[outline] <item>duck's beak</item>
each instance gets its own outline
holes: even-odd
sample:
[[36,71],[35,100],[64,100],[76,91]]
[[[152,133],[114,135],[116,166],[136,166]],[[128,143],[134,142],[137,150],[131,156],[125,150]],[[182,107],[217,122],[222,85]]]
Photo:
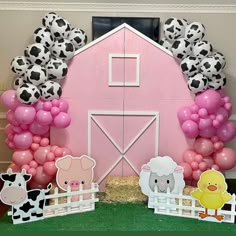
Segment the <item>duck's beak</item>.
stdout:
[[206,188],[211,191],[214,191],[218,188],[214,185],[210,185]]

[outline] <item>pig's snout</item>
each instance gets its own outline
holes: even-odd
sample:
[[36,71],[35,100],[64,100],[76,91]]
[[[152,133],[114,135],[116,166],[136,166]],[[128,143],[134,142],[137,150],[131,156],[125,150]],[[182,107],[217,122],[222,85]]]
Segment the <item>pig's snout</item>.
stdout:
[[79,187],[80,181],[74,180],[70,182],[70,185],[71,189],[78,189]]

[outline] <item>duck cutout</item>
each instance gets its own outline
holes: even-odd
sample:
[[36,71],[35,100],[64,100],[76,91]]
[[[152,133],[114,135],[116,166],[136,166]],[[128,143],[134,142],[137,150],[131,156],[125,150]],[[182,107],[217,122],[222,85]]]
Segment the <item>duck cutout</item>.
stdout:
[[[203,219],[207,217],[213,217],[219,221],[221,221],[224,219],[224,215],[218,214],[218,210],[222,208],[226,202],[229,202],[232,198],[231,193],[230,195],[227,191],[227,185],[223,174],[216,170],[212,169],[206,171],[202,173],[199,180],[197,184],[197,189],[191,192],[191,195],[198,200],[201,205],[205,208],[205,212],[200,212],[199,215],[200,218]],[[213,215],[209,214],[209,210],[214,210],[214,214]]]

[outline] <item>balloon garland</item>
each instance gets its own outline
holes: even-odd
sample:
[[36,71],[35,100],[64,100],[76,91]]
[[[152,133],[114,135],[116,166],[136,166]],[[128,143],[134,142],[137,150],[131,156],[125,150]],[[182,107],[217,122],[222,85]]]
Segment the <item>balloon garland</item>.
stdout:
[[0,100],[3,105],[8,109],[6,118],[9,123],[5,126],[4,131],[6,137],[5,142],[8,147],[14,151],[12,157],[12,162],[9,167],[16,171],[20,171],[24,168],[27,172],[32,175],[32,179],[29,184],[31,188],[45,188],[48,183],[55,177],[56,173],[55,161],[59,158],[67,154],[72,154],[70,150],[66,147],[61,147],[54,145],[50,145],[49,133],[50,127],[65,128],[70,125],[71,119],[68,113],[69,106],[66,100],[61,99],[62,89],[61,83],[66,77],[68,69],[68,64],[74,55],[75,51],[84,46],[87,42],[87,37],[84,31],[78,28],[74,28],[67,20],[53,12],[49,12],[42,19],[43,26],[36,29],[33,33],[33,43],[27,46],[24,51],[24,55],[17,56],[13,58],[10,64],[11,70],[15,73],[16,77],[13,84],[14,89],[7,90],[1,95]]
[[236,154],[234,150],[224,146],[224,142],[228,142],[234,139],[236,135],[236,126],[229,118],[232,112],[232,106],[230,98],[223,89],[227,81],[223,69],[225,68],[226,62],[224,55],[214,49],[211,43],[203,39],[206,33],[205,26],[199,22],[194,22],[188,23],[187,20],[170,17],[164,24],[163,28],[164,38],[160,40],[160,44],[171,52],[179,65],[185,78],[189,91],[195,95],[194,104],[182,107],[178,110],[177,115],[181,128],[186,138],[195,139],[192,148],[187,150],[183,153],[183,163],[180,164],[184,169],[184,175],[185,179],[197,182],[202,172],[208,169],[214,168],[223,172],[236,166]]

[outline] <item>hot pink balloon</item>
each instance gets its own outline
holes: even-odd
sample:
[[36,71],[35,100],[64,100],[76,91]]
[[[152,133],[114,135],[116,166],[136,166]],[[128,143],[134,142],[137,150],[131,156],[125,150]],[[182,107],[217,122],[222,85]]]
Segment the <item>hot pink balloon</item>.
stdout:
[[13,110],[19,105],[21,104],[18,100],[16,95],[16,91],[14,90],[8,90],[4,92],[3,93],[0,98],[0,102],[7,108]]
[[183,155],[183,159],[185,163],[186,162],[190,164],[195,160],[195,156],[198,154],[194,151],[192,150],[187,149],[189,150],[184,151]]
[[35,121],[31,124],[30,123],[29,129],[32,133],[38,135],[42,135],[46,134],[49,130],[50,126],[48,125],[42,125]]
[[53,122],[55,127],[60,128],[64,128],[68,127],[71,121],[71,120],[70,116],[66,113],[65,112],[61,112],[56,116],[55,117]]
[[59,108],[61,112],[67,112],[69,107],[67,101],[60,99],[59,102]]
[[14,126],[19,126],[19,124],[16,120],[15,118],[14,111],[12,110],[8,110],[6,114],[6,118],[8,122]]
[[34,107],[32,106],[25,106],[21,105],[23,106],[19,106],[16,108],[14,113],[16,121],[21,124],[29,124],[33,122],[35,118],[36,112]]
[[212,127],[208,127],[208,128],[201,130],[199,130],[199,136],[206,138],[210,138],[214,136],[216,133],[216,128]]
[[225,122],[222,126],[217,129],[216,134],[220,139],[220,140],[224,142],[228,142],[234,139],[236,135],[236,127],[234,123],[230,121]]
[[201,118],[199,121],[199,122],[198,126],[199,130],[203,130],[207,128],[212,127],[212,120],[209,118],[203,118],[205,119]]
[[189,163],[184,162],[180,164],[181,168],[182,166],[184,170],[183,174],[184,176],[184,179],[189,179],[190,178],[191,180],[192,174],[192,169]]
[[206,91],[202,92],[202,93],[197,95],[195,99],[195,103],[201,108],[206,108],[209,114],[210,113],[214,113],[218,110],[221,105],[221,98],[220,94],[216,91],[212,89],[207,89]]
[[16,148],[22,150],[29,149],[31,145],[33,140],[32,139],[32,134],[29,132],[27,131],[19,134],[15,134],[13,140],[13,142]]
[[12,129],[12,125],[11,124],[7,124],[4,128],[4,133],[7,137],[8,134],[12,134],[13,133]]
[[214,155],[215,164],[217,164],[220,168],[220,169],[224,170],[228,170],[234,168],[236,164],[236,153],[233,149],[226,147],[225,147],[219,151],[215,152]]
[[34,182],[39,184],[46,185],[53,179],[53,176],[46,174],[43,169],[43,166],[38,166],[36,169],[36,173],[33,180]]
[[191,120],[189,120],[185,121],[182,125],[182,129],[186,137],[192,139],[197,137],[199,133],[198,126],[199,125],[195,124],[197,123]]
[[29,150],[21,150],[23,151],[18,150],[13,153],[12,158],[13,162],[16,164],[20,167],[31,162],[33,159],[33,155],[31,151]]
[[43,165],[46,161],[46,157],[48,152],[50,152],[50,146],[45,146],[47,147],[39,147],[34,153],[34,158],[37,163]]
[[55,176],[57,171],[57,167],[55,166],[55,162],[53,161],[48,162],[44,163],[43,168],[44,172],[48,175],[53,176]]
[[62,150],[62,156],[68,155],[72,155],[72,151],[68,148],[67,147],[63,147]]
[[204,157],[208,156],[212,154],[214,150],[214,146],[211,140],[206,138],[197,138],[194,142],[193,146],[196,152],[200,154]]
[[53,119],[53,118],[50,112],[49,111],[39,110],[38,112],[37,110],[36,117],[36,122],[37,120],[39,124],[44,125],[50,125],[52,123]]
[[178,112],[177,111],[177,116],[179,120],[180,124],[184,124],[182,123],[184,122],[191,119],[191,115],[192,113],[190,107],[185,107],[187,106],[180,108]]

